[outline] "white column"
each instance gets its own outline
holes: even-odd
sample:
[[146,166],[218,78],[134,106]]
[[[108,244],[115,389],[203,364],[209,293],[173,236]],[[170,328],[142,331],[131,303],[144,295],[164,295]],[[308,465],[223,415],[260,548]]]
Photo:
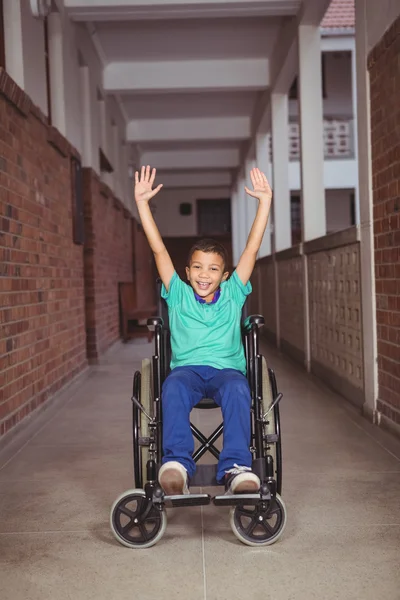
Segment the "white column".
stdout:
[[[258,133],[256,136],[256,162],[259,169],[264,172],[272,188],[272,166],[270,158],[270,133]],[[272,214],[270,216],[262,242],[259,253],[260,258],[271,254],[271,230]]]
[[24,74],[23,49],[22,28],[22,20],[20,0],[3,0],[4,36],[6,66],[7,72],[20,88],[24,89],[25,85]]
[[239,259],[238,254],[238,231],[239,221],[238,208],[239,210],[238,202],[239,198],[238,197],[237,185],[232,189],[231,196],[231,225],[232,233],[231,231],[232,241],[232,246],[233,264],[234,268],[237,264]]
[[244,249],[246,244],[249,231],[248,232],[247,225],[247,216],[246,203],[247,195],[244,188],[246,183],[243,173],[238,180],[238,212],[237,210],[238,218],[238,245],[237,249],[238,253],[238,261]]
[[80,66],[80,75],[81,83],[80,87],[81,93],[82,121],[82,167],[93,167],[94,159],[92,151],[92,124],[91,109],[90,86],[90,75],[88,66]]
[[367,58],[368,54],[367,41],[366,0],[356,0],[356,29],[357,95],[358,109],[357,113],[358,127],[360,216],[360,261],[362,289],[362,308],[364,379],[365,398],[364,411],[372,419],[376,419],[376,402],[378,394],[376,302],[373,221],[372,170],[371,152],[370,107],[370,97],[369,74],[367,70]]
[[50,77],[51,95],[50,93],[52,124],[66,137],[66,112],[65,99],[64,76],[63,36],[62,19],[60,13],[54,12],[48,16],[49,46],[49,57]]
[[[244,199],[246,207],[246,242],[252,226],[257,212],[258,204],[258,200],[248,195],[244,191]],[[254,156],[246,161],[245,173],[246,185],[252,191],[253,187],[250,177],[250,173],[252,169],[256,167],[256,161]]]
[[322,81],[320,38],[320,31],[318,26],[310,25],[300,25],[298,33],[299,37],[299,108],[301,139],[301,170],[302,192],[302,240],[307,241],[326,235],[326,216],[324,178],[323,124]]
[[357,172],[355,192],[355,221],[356,225],[360,225],[360,200],[359,196],[358,173],[358,130],[357,107],[357,79],[356,56],[355,40],[352,40],[354,45],[351,51],[351,60],[352,82],[352,96],[353,118],[353,144],[355,163]]
[[274,198],[273,202],[274,232],[274,251],[278,252],[291,246],[291,219],[290,200],[289,177],[289,139],[288,116],[288,94],[274,94],[271,97],[272,121],[272,139],[273,161],[272,165]]

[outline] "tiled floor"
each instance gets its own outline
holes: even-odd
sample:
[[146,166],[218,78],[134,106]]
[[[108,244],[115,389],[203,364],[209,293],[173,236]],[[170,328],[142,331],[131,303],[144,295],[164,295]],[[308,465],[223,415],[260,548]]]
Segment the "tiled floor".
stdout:
[[[314,600],[400,600],[400,444],[377,431],[335,395],[270,349],[266,354],[276,371],[279,387],[284,394],[281,408],[284,450],[284,497],[289,514],[286,532],[274,546],[256,549],[242,545],[230,530],[227,509],[212,507],[169,510],[167,532],[158,545],[146,550],[130,550],[118,544],[108,527],[109,511],[114,499],[132,484],[130,392],[132,376],[142,357],[151,356],[151,346],[140,342],[118,347],[80,382],[64,393],[64,399],[37,417],[0,456],[0,596],[2,600],[141,600],[189,598],[193,600]],[[197,411],[194,419],[206,430],[218,419],[217,411]]]

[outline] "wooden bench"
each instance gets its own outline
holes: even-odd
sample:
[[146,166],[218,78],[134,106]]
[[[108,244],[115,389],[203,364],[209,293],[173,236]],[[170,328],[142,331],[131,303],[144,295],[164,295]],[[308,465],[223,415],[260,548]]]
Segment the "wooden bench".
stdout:
[[[126,343],[130,338],[137,337],[147,336],[149,343],[152,339],[153,334],[147,328],[147,326],[139,325],[139,320],[145,320],[157,314],[157,306],[139,307],[137,305],[137,296],[134,282],[119,282],[119,296],[121,316],[122,339]],[[135,323],[133,332],[129,330],[129,321],[134,321]]]

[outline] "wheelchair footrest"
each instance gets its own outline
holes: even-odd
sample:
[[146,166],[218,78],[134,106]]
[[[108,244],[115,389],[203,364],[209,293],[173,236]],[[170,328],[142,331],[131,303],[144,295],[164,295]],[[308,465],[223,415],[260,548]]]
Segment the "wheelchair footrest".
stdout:
[[260,501],[261,497],[260,494],[242,494],[228,495],[224,495],[216,496],[212,499],[215,506],[226,506],[249,505],[257,505]]
[[210,495],[206,494],[187,494],[189,495],[184,495],[164,496],[164,502],[166,507],[180,507],[209,505],[211,501]]

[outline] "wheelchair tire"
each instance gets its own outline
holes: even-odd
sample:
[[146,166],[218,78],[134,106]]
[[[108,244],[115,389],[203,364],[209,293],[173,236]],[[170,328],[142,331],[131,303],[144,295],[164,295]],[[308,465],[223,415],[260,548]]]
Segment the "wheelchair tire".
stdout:
[[238,505],[230,510],[230,525],[235,536],[243,543],[249,546],[257,547],[270,545],[276,542],[281,536],[286,526],[287,518],[287,514],[286,507],[281,497],[277,494],[275,498],[266,510],[262,510],[261,504],[254,506]]
[[[282,491],[282,470],[280,430],[279,415],[279,404],[268,414],[268,423],[264,430],[267,435],[273,435],[278,434],[279,438],[277,442],[269,443],[265,441],[265,454],[270,454],[273,459],[275,480],[277,481],[277,490],[280,495]],[[263,356],[262,358],[262,383],[263,405],[263,412],[266,413],[273,402],[274,398],[269,371],[266,360]]]
[[110,515],[110,523],[111,529],[116,539],[123,545],[129,548],[140,549],[148,548],[154,545],[161,539],[165,532],[167,524],[167,517],[165,511],[160,511],[152,504],[146,517],[141,521],[141,516],[148,507],[149,500],[147,499],[144,491],[140,489],[133,489],[125,492],[117,498],[112,507]]
[[[153,416],[152,383],[152,364],[150,359],[145,359],[142,361],[141,376],[140,397],[140,401],[147,414]],[[144,444],[144,439],[148,439],[150,435],[149,421],[142,411],[140,411],[140,416],[139,435],[142,442],[139,441],[139,451],[140,455],[142,480],[139,487],[144,487],[144,483],[147,481],[146,474],[147,469],[146,469],[149,456],[149,446]]]

